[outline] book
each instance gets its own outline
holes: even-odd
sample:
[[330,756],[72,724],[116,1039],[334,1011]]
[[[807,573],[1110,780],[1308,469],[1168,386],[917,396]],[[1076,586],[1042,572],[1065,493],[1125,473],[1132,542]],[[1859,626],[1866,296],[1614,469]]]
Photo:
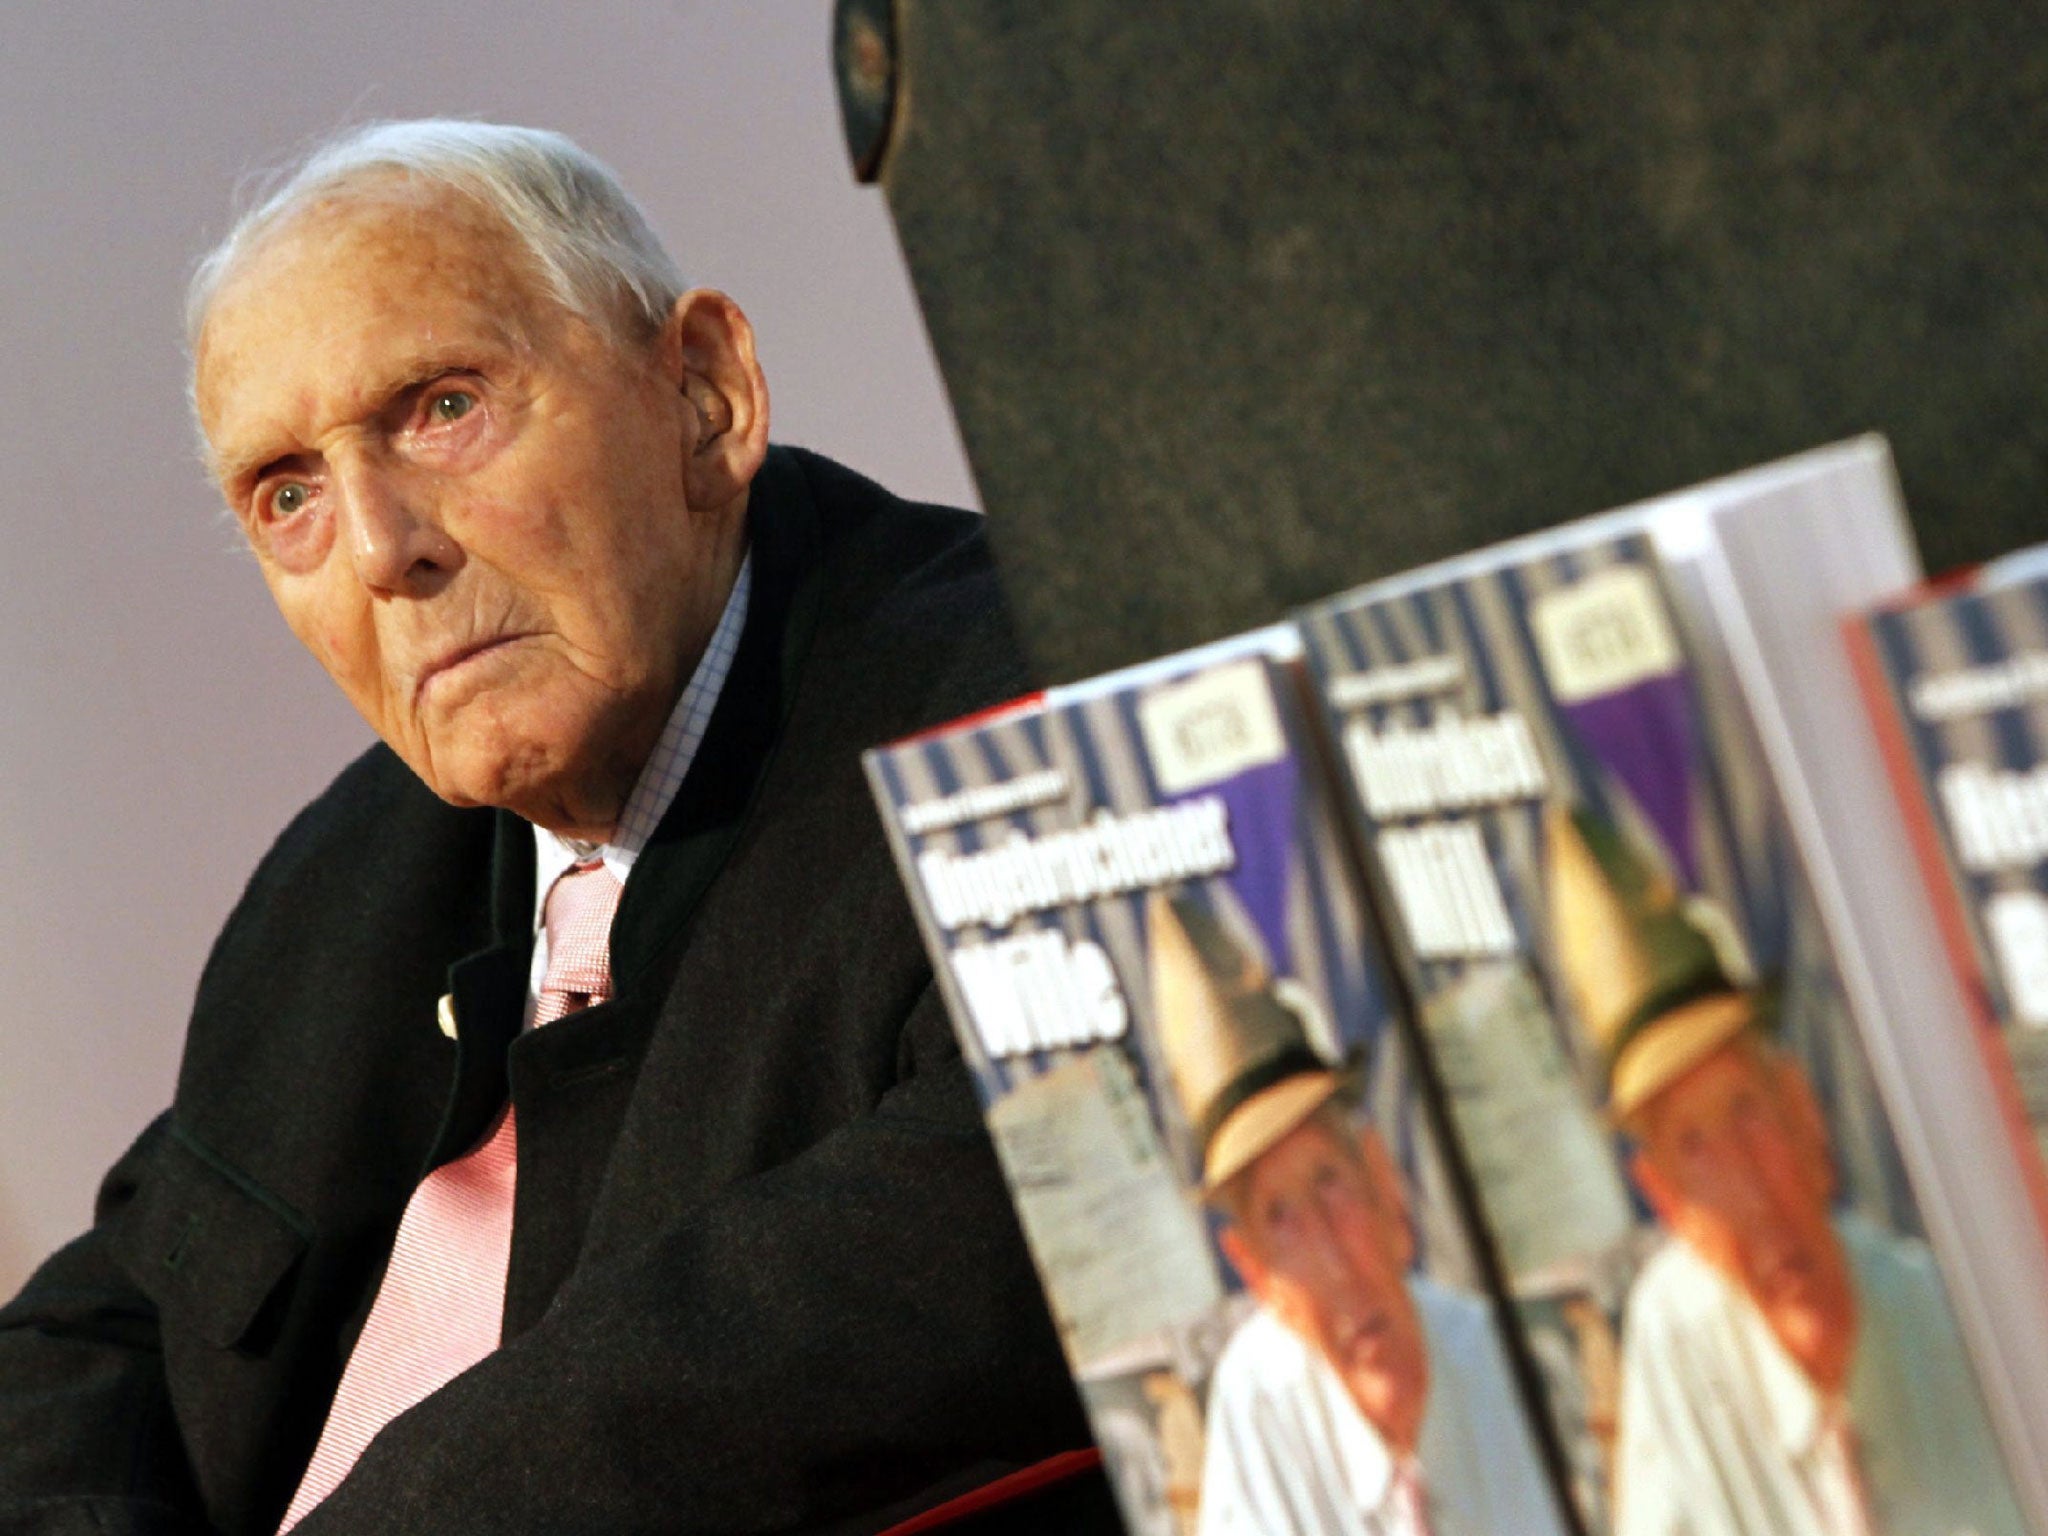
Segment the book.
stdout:
[[1533,1378],[1489,1277],[1490,1261],[1395,1022],[1400,990],[1381,961],[1315,734],[1295,636],[1281,627],[1062,690],[867,755],[866,766],[986,1111],[992,1137],[1128,1526],[1136,1534],[1418,1531],[1547,1535],[1573,1529]]
[[2048,847],[2048,593],[2042,550],[2035,550],[1891,598],[1844,621],[1850,658],[1928,898],[1928,908],[1955,971],[1962,1003],[1986,1063],[2038,1224],[2048,1234]]
[[1994,569],[1963,583],[1919,591],[1850,618],[1845,627],[1857,673],[1942,931],[2006,1099],[2010,1123],[2037,1180],[2048,1135],[2048,818],[2043,794],[2048,768],[2041,732],[2048,723],[2048,580],[2001,580]]
[[[1350,789],[1350,828],[1403,976],[1425,1073],[1437,1084],[1518,1316],[1585,1526],[1622,1533],[2020,1532],[2036,1464],[2008,1326],[2046,1291],[1999,1318],[1985,1299],[2011,1271],[2010,1232],[1974,1227],[1968,1183],[1988,1177],[1941,1147],[1960,1109],[1920,1094],[1830,847],[1843,831],[1810,815],[1823,778],[1807,738],[1821,717],[1773,692],[1845,660],[1833,639],[1835,614],[1915,574],[1885,447],[1865,439],[1464,556],[1335,598],[1300,616],[1304,647]],[[1795,529],[1806,542],[1760,561],[1748,543]],[[1782,632],[1761,666],[1758,619]]]
[[1914,824],[1893,791],[1854,665],[1856,646],[1841,644],[1845,617],[1893,595],[1919,574],[1888,451],[1873,438],[1756,477],[1745,495],[1712,508],[1713,534],[1691,567],[1753,719],[1830,936],[1838,966],[1876,1065],[1938,1250],[1950,1258],[1951,1289],[2024,1506],[2038,1529],[2048,1529],[2048,1452],[2041,1441],[2048,1422],[2048,1248],[2042,1242],[2038,1185],[2009,1126],[2009,1099],[1987,1053],[1971,1050],[1979,1027],[1957,969],[1945,963],[1941,911],[1916,865]]

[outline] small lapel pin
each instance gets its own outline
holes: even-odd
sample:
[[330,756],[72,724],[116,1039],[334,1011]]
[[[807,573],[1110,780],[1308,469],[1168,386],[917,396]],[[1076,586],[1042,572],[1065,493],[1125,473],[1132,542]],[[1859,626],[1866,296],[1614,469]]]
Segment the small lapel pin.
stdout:
[[453,993],[446,993],[439,998],[436,1011],[438,1025],[443,1035],[452,1040],[457,1039],[458,1032]]

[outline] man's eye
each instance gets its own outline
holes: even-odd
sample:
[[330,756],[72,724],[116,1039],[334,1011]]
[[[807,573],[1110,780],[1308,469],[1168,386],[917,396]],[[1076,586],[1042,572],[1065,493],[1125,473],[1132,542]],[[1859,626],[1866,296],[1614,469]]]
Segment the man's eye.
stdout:
[[475,397],[466,391],[446,390],[435,395],[430,402],[430,413],[437,422],[453,422],[467,415],[476,405]]
[[302,483],[291,482],[279,486],[272,492],[269,501],[269,510],[272,517],[278,519],[289,518],[304,510],[310,499],[310,489]]

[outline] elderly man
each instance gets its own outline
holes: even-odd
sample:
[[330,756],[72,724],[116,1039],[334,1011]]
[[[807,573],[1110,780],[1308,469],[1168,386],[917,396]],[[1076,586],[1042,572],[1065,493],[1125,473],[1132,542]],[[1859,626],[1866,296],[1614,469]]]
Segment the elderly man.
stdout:
[[1210,911],[1192,901],[1155,901],[1150,925],[1155,1005],[1174,1085],[1201,1144],[1205,1191],[1225,1219],[1218,1241],[1259,1305],[1227,1344],[1210,1382],[1200,1519],[1203,1536],[1547,1536],[1563,1529],[1487,1305],[1410,1273],[1415,1248],[1398,1171],[1376,1132],[1353,1125],[1340,1104],[1345,1078],[1315,1055],[1301,1017],[1307,995],[1287,983],[1275,984]]
[[1636,1144],[1633,1175],[1670,1237],[1633,1283],[1625,1307],[1615,1481],[1620,1536],[2013,1536],[2023,1530],[1937,1273],[1925,1246],[1831,1208],[1833,1177],[1825,1120],[1802,1069],[1759,1032],[1754,991],[1733,985],[1716,949],[1667,882],[1612,826],[1583,815],[1552,822],[1553,911],[1565,966],[1584,1018],[1607,1047],[1611,1111]]
[[1627,1122],[1640,1144],[1633,1171],[1673,1239],[1647,1263],[1629,1295],[1624,1337],[1617,1478],[1618,1530],[1627,1533],[1783,1533],[1789,1536],[2016,1536],[2023,1530],[1929,1253],[1850,1214],[1831,1215],[1829,1154],[1811,1091],[1796,1064],[1750,1032],[1724,1043],[1634,1108]]
[[[284,831],[222,933],[200,984],[175,1101],[106,1179],[92,1231],[51,1259],[0,1317],[0,1527],[9,1532],[503,1532],[875,1529],[1085,1442],[1085,1429],[857,768],[859,748],[1006,696],[1022,683],[974,518],[904,503],[821,458],[768,446],[768,396],[746,319],[728,297],[686,285],[610,174],[555,134],[424,122],[359,131],[315,154],[201,266],[190,310],[196,411],[220,485],[284,618],[383,739]],[[1041,1497],[1026,1527],[1111,1528],[1096,1478]]]

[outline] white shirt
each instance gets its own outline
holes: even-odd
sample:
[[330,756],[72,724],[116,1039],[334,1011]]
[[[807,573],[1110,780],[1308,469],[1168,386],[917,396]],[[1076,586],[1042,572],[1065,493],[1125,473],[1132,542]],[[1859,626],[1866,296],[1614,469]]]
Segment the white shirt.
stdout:
[[1202,1481],[1200,1532],[1212,1536],[1562,1536],[1557,1509],[1486,1303],[1416,1277],[1408,1283],[1421,1317],[1430,1363],[1429,1393],[1415,1457],[1398,1461],[1324,1358],[1263,1307],[1246,1319],[1220,1357],[1209,1392],[1207,1451]]
[[535,825],[536,872],[534,906],[535,941],[528,982],[525,1022],[530,1026],[547,965],[548,949],[543,919],[546,898],[557,878],[572,866],[596,855],[622,885],[672,803],[697,753],[731,667],[744,627],[751,589],[751,551],[745,556],[718,622],[698,664],[678,698],[656,744],[627,799],[611,840],[594,850]]
[[1680,1241],[1670,1239],[1643,1268],[1628,1296],[1621,1368],[1620,1431],[1616,1459],[1616,1536],[2018,1536],[2023,1529],[1934,1266],[1924,1246],[1845,1215],[1836,1222],[1858,1293],[1858,1334],[1847,1391],[1832,1398],[1819,1393],[1780,1342],[1748,1294]]

